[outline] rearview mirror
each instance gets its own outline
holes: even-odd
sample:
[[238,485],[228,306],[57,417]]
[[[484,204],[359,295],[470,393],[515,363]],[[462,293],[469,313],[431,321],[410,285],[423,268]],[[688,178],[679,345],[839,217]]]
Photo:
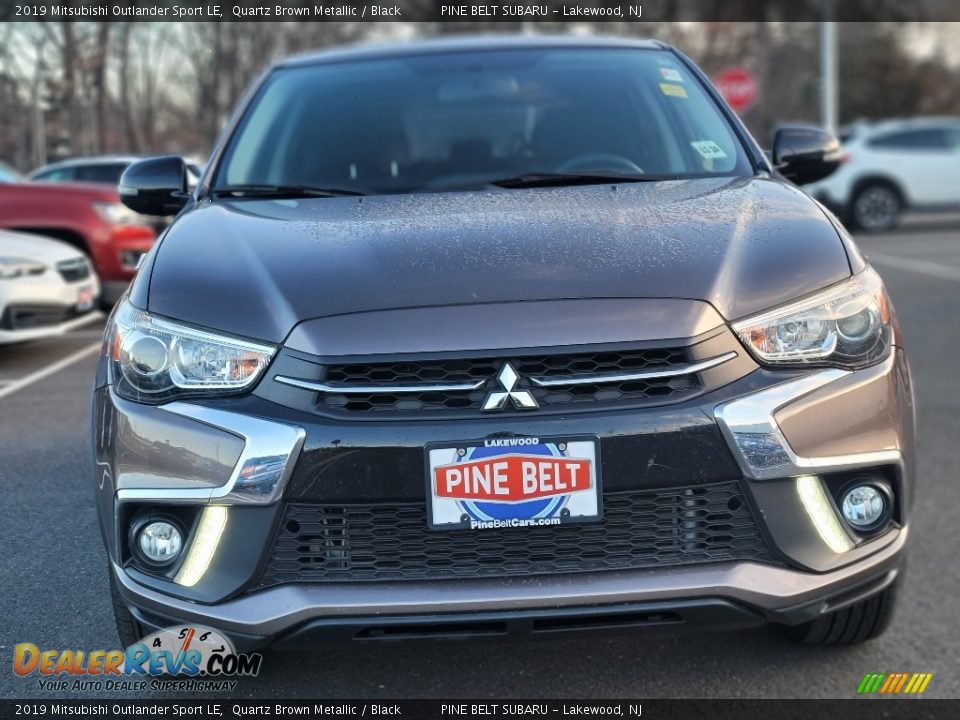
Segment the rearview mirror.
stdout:
[[141,214],[160,216],[174,214],[184,207],[189,197],[187,178],[187,166],[181,157],[172,155],[147,159],[133,163],[124,171],[119,181],[118,190],[122,202],[129,208]]
[[784,126],[776,130],[773,143],[772,158],[774,166],[784,177],[798,185],[813,183],[828,176],[836,170],[841,163],[842,155],[840,143],[833,135],[817,127],[803,126]]

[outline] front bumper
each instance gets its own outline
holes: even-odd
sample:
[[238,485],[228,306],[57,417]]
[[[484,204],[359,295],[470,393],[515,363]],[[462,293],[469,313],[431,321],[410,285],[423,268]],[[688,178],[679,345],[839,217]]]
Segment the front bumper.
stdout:
[[[0,285],[0,345],[40,339],[60,335],[101,317],[96,308],[102,290],[98,278],[92,274],[80,281],[66,282],[52,269],[40,275],[5,281]],[[84,295],[94,300],[91,306],[78,307],[81,289]]]
[[122,594],[143,626],[157,630],[179,623],[194,623],[217,628],[231,637],[240,650],[272,645],[299,646],[320,640],[393,639],[401,635],[419,637],[522,634],[537,635],[569,631],[661,626],[750,627],[769,622],[797,624],[864,599],[890,585],[898,575],[908,531],[901,529],[891,543],[868,560],[824,575],[751,563],[682,568],[537,578],[536,582],[515,579],[458,581],[439,588],[436,583],[379,583],[376,587],[285,585],[242,596],[210,606],[177,599],[138,584],[117,565],[112,566]]
[[[162,409],[125,403],[105,387],[97,391],[94,409],[101,522],[119,591],[146,627],[189,621],[211,626],[230,634],[241,647],[307,642],[316,637],[361,638],[428,635],[461,629],[466,634],[526,633],[632,625],[693,624],[740,626],[768,622],[799,623],[876,593],[896,578],[906,541],[913,472],[913,404],[906,358],[898,350],[883,364],[854,373],[823,369],[789,374],[757,370],[709,394],[678,405],[630,411],[496,422],[499,430],[546,435],[590,433],[601,437],[605,490],[644,484],[674,486],[734,480],[741,484],[773,555],[771,563],[744,561],[570,574],[409,581],[293,583],[264,588],[258,582],[286,502],[423,500],[422,446],[425,442],[487,436],[491,419],[440,426],[435,423],[338,423],[251,397]],[[214,541],[197,542],[193,569],[159,577],[134,568],[123,548],[130,512],[146,507],[218,508],[223,520]],[[846,530],[833,506],[812,508],[799,486],[818,488],[828,502],[830,482],[860,472],[876,472],[889,480],[897,497],[894,520],[884,532],[864,538]],[[275,491],[252,501],[242,488],[243,467],[272,457]],[[758,439],[781,448],[764,459],[753,455]],[[277,434],[249,429],[250,420],[276,425]]]

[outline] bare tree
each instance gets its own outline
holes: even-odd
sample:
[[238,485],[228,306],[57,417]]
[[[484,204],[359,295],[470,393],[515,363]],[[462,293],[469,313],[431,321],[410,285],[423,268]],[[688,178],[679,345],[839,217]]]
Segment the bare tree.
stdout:
[[81,115],[77,95],[77,72],[78,56],[76,37],[72,20],[59,23],[62,30],[62,39],[60,43],[60,50],[62,58],[62,101],[68,120],[67,126],[68,130],[67,141],[70,151],[74,153],[81,142]]
[[134,113],[134,107],[131,87],[132,83],[131,55],[130,50],[132,34],[135,26],[134,22],[122,23],[120,34],[120,41],[117,54],[118,61],[119,89],[119,98],[125,136],[128,150],[134,153],[141,153],[143,147]]
[[96,133],[94,151],[100,153],[104,152],[107,146],[107,101],[106,72],[109,55],[109,46],[112,23],[104,21],[97,25],[97,34],[96,47],[91,71],[94,99]]

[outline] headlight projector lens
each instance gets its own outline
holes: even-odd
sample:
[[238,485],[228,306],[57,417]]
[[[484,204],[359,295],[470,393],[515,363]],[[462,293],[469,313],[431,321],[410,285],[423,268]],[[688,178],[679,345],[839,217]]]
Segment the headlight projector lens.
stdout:
[[865,341],[875,330],[879,323],[876,313],[871,309],[867,308],[855,314],[837,321],[837,331],[843,339],[853,343]]
[[167,363],[167,348],[162,341],[150,335],[136,334],[124,349],[124,357],[126,361],[125,368],[129,367],[135,373],[144,377],[152,377],[166,369]]

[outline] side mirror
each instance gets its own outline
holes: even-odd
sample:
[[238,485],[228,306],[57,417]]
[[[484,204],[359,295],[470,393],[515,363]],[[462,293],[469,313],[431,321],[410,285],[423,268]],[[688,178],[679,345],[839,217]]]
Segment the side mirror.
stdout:
[[772,159],[774,167],[786,178],[798,185],[812,183],[827,177],[839,167],[842,161],[842,153],[839,141],[831,134],[819,128],[806,126],[785,126],[777,129],[773,142]]
[[161,216],[174,214],[183,208],[189,198],[186,163],[180,156],[161,156],[132,163],[123,173],[118,184],[118,192],[122,203],[135,212],[147,215]]

